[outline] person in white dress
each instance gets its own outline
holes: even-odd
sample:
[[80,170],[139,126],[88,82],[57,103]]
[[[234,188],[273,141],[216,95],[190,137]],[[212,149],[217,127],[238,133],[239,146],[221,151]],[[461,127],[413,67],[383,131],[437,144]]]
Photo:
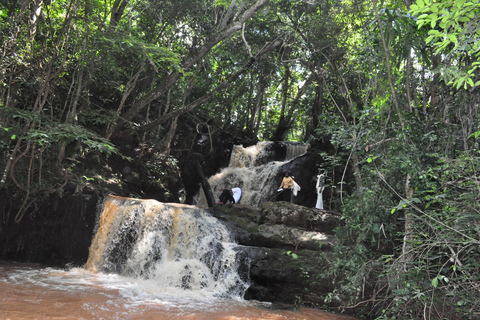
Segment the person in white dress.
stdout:
[[325,185],[325,177],[322,169],[318,171],[316,186],[317,198],[317,200],[315,208],[320,209],[324,209],[323,206],[323,193]]

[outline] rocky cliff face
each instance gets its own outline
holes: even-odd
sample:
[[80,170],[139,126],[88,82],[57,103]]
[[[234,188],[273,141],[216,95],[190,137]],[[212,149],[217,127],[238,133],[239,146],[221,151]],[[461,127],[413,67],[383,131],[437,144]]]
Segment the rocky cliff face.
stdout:
[[46,199],[36,208],[35,212],[27,214],[21,219],[15,220],[17,212],[12,210],[11,198],[0,196],[0,215],[4,218],[0,226],[0,259],[24,262],[30,262],[56,266],[63,265],[81,266],[85,263],[88,253],[97,217],[97,206],[102,197],[96,194],[83,194],[75,196],[69,196],[61,198],[52,195],[50,198]]
[[334,228],[341,222],[339,213],[335,212],[305,207],[285,202],[267,202],[260,208],[255,208],[239,204],[235,205],[220,205],[211,209],[212,214],[227,224],[234,234],[237,242],[244,247],[241,253],[250,266],[247,271],[252,282],[244,298],[281,303],[294,303],[300,301],[313,305],[324,304],[323,298],[329,291],[332,285],[328,279],[323,279],[315,276],[323,268],[327,268],[328,264],[325,258],[328,254],[328,250],[335,244]]

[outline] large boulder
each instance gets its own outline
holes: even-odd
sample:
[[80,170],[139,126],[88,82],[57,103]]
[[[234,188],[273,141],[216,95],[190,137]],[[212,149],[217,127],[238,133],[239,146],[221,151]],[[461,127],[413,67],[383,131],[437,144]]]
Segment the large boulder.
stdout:
[[[293,196],[294,203],[311,208],[315,206],[317,198],[315,186],[316,184],[316,177],[318,170],[318,166],[323,163],[321,158],[318,153],[310,150],[308,152],[286,163],[282,166],[281,173],[288,172],[292,175],[301,188],[301,189],[297,196]],[[328,186],[328,177],[327,179],[327,186],[324,192],[323,197],[326,203],[331,196],[330,194],[331,190]],[[283,173],[277,177],[277,186],[280,186],[283,177]]]
[[320,274],[322,268],[328,268],[328,251],[335,243],[334,229],[340,222],[341,215],[336,212],[309,208],[285,202],[267,202],[260,208],[237,204],[218,205],[210,209],[211,213],[226,224],[234,235],[236,241],[240,246],[240,259],[248,262],[247,272],[252,284],[245,294],[245,298],[266,301],[285,303],[294,303],[296,299],[301,299],[305,302],[313,304],[324,304],[323,298],[331,286],[329,279],[313,278],[313,274]]
[[[304,301],[308,304],[324,304],[323,297],[328,293],[331,286],[330,280],[316,277],[310,270],[317,268],[327,268],[328,266],[324,259],[317,251],[305,250],[298,250],[294,252],[281,249],[268,248],[250,247],[247,254],[250,260],[250,269],[249,267],[251,285],[245,294],[244,298],[279,303],[293,304],[300,299]],[[304,299],[306,292],[311,297]]]
[[332,234],[335,227],[337,227],[339,222],[340,214],[333,211],[321,210],[314,208],[310,208],[281,201],[277,202],[268,202],[264,203],[261,210],[262,212],[262,217],[260,223],[275,224],[281,224],[287,226],[302,228],[308,230]]
[[334,236],[325,234],[318,232],[304,230],[300,228],[290,227],[283,225],[278,225],[264,224],[259,226],[259,232],[258,237],[261,237],[266,247],[284,248],[293,250],[302,249],[318,250],[330,248],[334,245]]
[[293,250],[306,248],[306,249],[322,251],[332,247],[335,241],[333,233],[333,229],[339,224],[340,218],[340,214],[335,212],[309,208],[285,202],[266,202],[261,209],[239,204],[235,205],[228,204],[216,206],[211,209],[212,214],[221,220],[228,222],[229,227],[233,233],[237,242],[242,245],[249,246],[273,248],[279,248]]

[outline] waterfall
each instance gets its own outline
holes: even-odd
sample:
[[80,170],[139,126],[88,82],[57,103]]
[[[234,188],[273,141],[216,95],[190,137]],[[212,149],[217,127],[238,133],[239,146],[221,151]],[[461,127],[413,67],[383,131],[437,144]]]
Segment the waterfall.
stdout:
[[[291,160],[304,154],[308,150],[308,145],[294,142],[277,142],[266,141],[260,142],[253,146],[246,147],[235,145],[231,153],[229,166],[223,169],[217,174],[209,178],[209,183],[216,200],[221,193],[221,189],[234,187],[237,183],[241,183],[242,193],[240,203],[260,207],[263,202],[272,201],[276,196],[278,186],[278,182],[283,176],[284,166]],[[207,207],[205,196],[201,188],[195,202],[198,207]]]
[[227,229],[206,211],[193,206],[171,203],[167,204],[152,200],[142,200],[110,196],[105,199],[95,236],[92,242],[86,268],[94,272],[117,273],[124,276],[151,281],[166,290],[186,290],[197,291],[214,296],[231,297],[242,296],[248,286],[236,271],[240,262],[236,258],[235,245]]
[[288,143],[287,146],[287,152],[286,157],[284,161],[289,161],[298,157],[306,153],[308,149],[309,145],[298,143]]

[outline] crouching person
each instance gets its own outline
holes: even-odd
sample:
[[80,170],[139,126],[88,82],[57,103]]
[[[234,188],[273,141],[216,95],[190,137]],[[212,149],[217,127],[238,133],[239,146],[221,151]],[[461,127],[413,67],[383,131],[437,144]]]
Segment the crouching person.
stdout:
[[240,200],[242,192],[240,186],[240,184],[237,184],[234,188],[230,189],[222,189],[222,192],[219,198],[221,200],[216,204],[226,204],[227,202],[234,203],[238,203]]

